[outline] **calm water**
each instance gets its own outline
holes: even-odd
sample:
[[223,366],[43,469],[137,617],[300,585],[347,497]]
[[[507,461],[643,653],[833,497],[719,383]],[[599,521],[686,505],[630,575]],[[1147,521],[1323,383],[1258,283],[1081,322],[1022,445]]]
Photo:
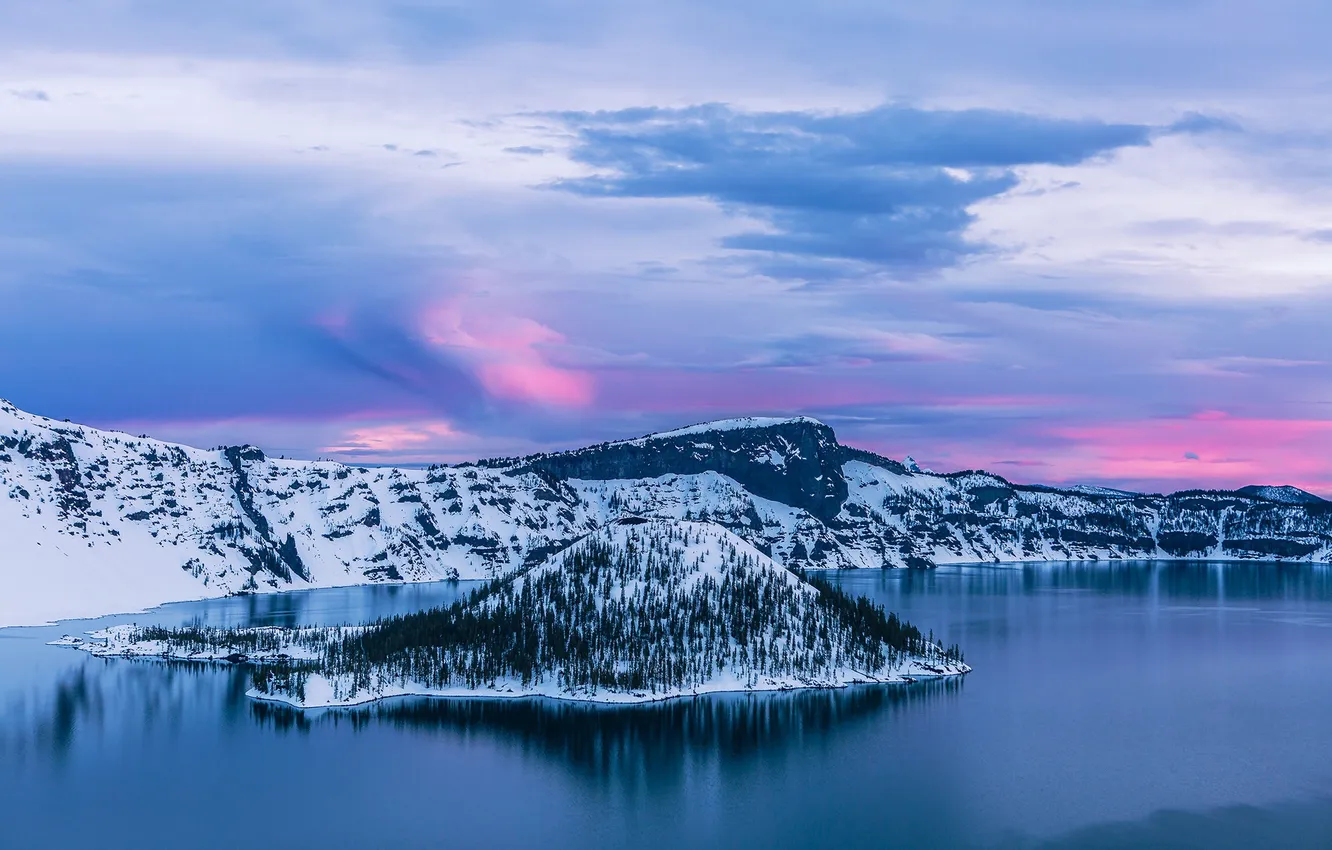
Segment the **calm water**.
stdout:
[[843,586],[869,595],[965,650],[976,671],[960,683],[700,699],[626,710],[546,702],[399,701],[357,711],[298,714],[248,701],[242,669],[99,660],[42,644],[55,637],[114,622],[297,624],[357,621],[445,602],[467,586],[377,587],[171,605],[148,614],[0,632],[0,846],[7,848],[305,847],[364,848],[572,846],[699,847],[1332,847],[1332,570],[1306,566],[1121,563],[841,573]]

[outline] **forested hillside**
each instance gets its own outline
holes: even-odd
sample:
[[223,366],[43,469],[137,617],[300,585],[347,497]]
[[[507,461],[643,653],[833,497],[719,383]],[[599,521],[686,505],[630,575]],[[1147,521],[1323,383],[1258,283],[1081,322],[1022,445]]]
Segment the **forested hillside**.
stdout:
[[179,629],[122,627],[103,633],[105,645],[81,644],[97,654],[255,661],[254,695],[301,705],[349,704],[400,694],[535,694],[602,701],[637,701],[722,690],[833,686],[965,673],[959,648],[943,649],[912,626],[863,598],[851,598],[827,583],[813,585],[723,529],[702,523],[623,521],[587,536],[544,564],[492,582],[450,607],[401,616],[360,627],[321,629]]

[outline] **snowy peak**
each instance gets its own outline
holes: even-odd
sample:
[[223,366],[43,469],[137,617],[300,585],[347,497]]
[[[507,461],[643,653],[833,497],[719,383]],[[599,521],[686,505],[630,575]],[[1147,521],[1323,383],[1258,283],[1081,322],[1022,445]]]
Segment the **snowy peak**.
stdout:
[[387,619],[363,627],[226,629],[119,626],[96,634],[91,642],[69,636],[56,643],[98,654],[203,660],[223,658],[254,661],[252,696],[306,707],[344,705],[409,694],[492,697],[537,695],[604,702],[639,702],[718,691],[769,690],[903,681],[968,673],[958,647],[947,650],[921,635],[918,628],[829,584],[785,569],[724,528],[692,522],[632,521],[613,523],[588,535],[541,565],[483,587],[450,606]]
[[724,527],[708,522],[664,520],[632,517],[617,520],[591,533],[520,577],[516,588],[521,589],[522,581],[536,579],[542,575],[567,569],[585,555],[600,547],[632,553],[644,551],[654,546],[677,551],[679,579],[688,584],[705,575],[720,579],[725,561],[743,561],[749,569],[770,573],[783,583],[797,586],[802,583],[793,573],[778,564],[751,544]]
[[1328,504],[1327,501],[1316,495],[1290,485],[1273,486],[1269,485],[1251,485],[1237,489],[1236,492],[1242,495],[1275,503],[1294,505],[1305,505]]

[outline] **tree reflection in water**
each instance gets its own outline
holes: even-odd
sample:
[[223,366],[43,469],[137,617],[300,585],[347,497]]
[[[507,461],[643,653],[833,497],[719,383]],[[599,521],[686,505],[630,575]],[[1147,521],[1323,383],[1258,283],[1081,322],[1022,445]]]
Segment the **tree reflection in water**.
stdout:
[[806,748],[855,724],[930,701],[957,696],[965,684],[961,678],[901,685],[874,685],[782,692],[717,694],[632,706],[606,706],[538,698],[494,699],[395,698],[353,708],[301,711],[277,703],[253,702],[249,711],[257,724],[282,732],[312,732],[324,727],[350,727],[357,732],[378,727],[434,733],[493,736],[520,746],[524,751],[561,762],[590,777],[609,779],[682,772],[688,759],[698,755],[736,761],[793,747]]

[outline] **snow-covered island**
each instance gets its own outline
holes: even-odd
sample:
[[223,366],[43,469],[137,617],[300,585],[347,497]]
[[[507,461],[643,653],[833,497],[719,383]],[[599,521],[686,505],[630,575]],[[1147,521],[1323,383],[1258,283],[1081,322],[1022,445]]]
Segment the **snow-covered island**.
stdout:
[[396,617],[364,626],[229,629],[120,626],[92,634],[90,639],[68,637],[56,642],[103,656],[148,657],[206,662],[252,661],[252,697],[306,707],[345,706],[393,696],[508,697],[535,696],[613,703],[643,702],[720,691],[820,688],[960,675],[969,671],[957,646],[947,650],[867,599],[850,596],[822,580],[783,567],[728,530],[709,523],[624,519],[590,534],[539,565],[493,581],[450,607]]

